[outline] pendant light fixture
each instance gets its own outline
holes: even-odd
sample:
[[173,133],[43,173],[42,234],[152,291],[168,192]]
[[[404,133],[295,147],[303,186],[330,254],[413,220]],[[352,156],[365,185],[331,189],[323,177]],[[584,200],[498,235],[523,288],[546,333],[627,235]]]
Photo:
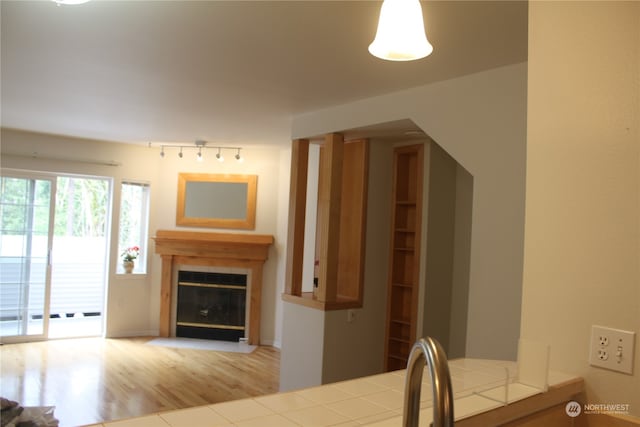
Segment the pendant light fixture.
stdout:
[[368,49],[371,54],[381,59],[393,61],[409,61],[423,58],[432,53],[433,47],[427,39],[424,25],[421,5],[419,0],[384,0],[381,9],[377,31],[374,41],[370,44]]

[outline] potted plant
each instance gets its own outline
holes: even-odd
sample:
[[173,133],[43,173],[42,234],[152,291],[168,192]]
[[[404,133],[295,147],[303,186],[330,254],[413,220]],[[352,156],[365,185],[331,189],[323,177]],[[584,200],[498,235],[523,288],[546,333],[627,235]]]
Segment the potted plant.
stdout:
[[123,260],[123,266],[126,273],[131,274],[135,266],[134,261],[139,255],[140,250],[138,246],[134,246],[127,248],[123,251],[121,255]]

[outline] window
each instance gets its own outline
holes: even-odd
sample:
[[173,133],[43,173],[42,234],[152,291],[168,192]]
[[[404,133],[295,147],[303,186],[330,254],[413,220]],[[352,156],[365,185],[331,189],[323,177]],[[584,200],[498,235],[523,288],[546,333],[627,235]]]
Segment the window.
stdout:
[[[132,272],[136,274],[146,274],[148,254],[148,229],[149,207],[149,197],[150,189],[149,184],[137,182],[123,181],[121,187],[121,194],[119,228],[119,239],[118,243],[120,259],[116,270],[120,274],[126,273],[124,263],[125,253],[135,256],[134,265]],[[138,248],[137,251],[131,248]]]

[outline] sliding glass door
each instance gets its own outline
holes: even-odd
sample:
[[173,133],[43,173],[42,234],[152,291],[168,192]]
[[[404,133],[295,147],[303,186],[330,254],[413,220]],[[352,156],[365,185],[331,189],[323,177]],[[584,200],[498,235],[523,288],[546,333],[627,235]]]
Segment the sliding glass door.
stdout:
[[110,181],[104,178],[76,176],[58,176],[57,181],[54,236],[53,240],[49,332],[49,338],[89,336],[98,336],[102,334],[104,323],[105,295],[108,252],[108,228],[110,196]]
[[50,257],[53,233],[53,212],[55,188],[55,180],[49,177],[16,174],[1,177],[0,186],[0,338],[5,342],[46,338],[48,333],[50,287],[51,270]]
[[102,335],[104,326],[105,296],[108,253],[108,224],[111,188],[109,179],[95,177],[39,175],[14,171],[3,171],[0,183],[0,339],[5,342],[33,341],[38,339]]

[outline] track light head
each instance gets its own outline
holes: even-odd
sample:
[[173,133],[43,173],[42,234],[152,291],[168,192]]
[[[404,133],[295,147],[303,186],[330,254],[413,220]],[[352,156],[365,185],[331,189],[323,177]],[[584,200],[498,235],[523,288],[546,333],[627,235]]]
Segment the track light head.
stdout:
[[240,151],[242,149],[238,148],[237,150],[237,154],[234,156],[237,162],[242,163],[244,160],[245,159],[241,156]]

